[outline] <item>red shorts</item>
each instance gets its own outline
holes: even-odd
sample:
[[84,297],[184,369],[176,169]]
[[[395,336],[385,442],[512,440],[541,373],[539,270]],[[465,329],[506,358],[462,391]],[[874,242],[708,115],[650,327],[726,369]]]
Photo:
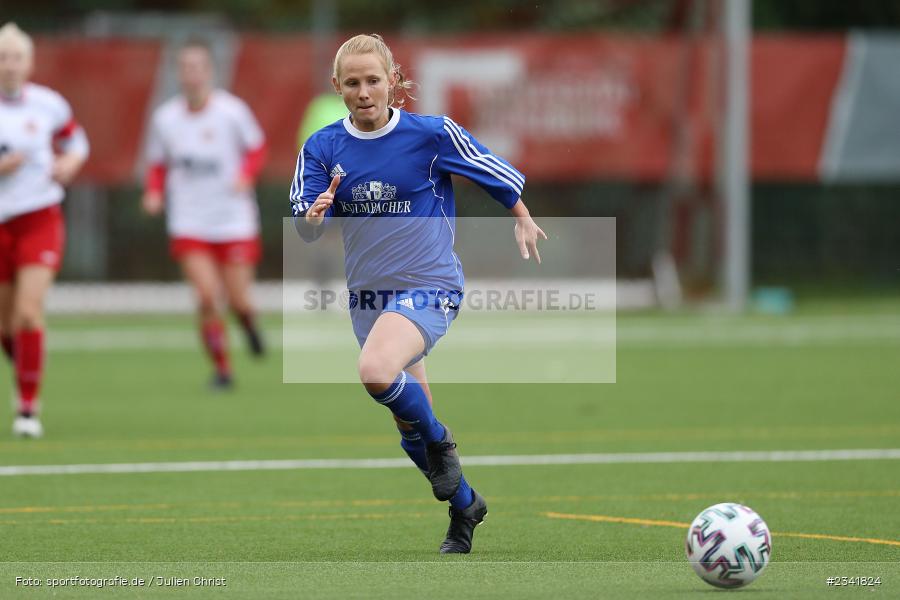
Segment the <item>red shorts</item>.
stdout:
[[262,252],[261,242],[259,237],[249,239],[220,242],[212,242],[191,238],[179,237],[170,239],[170,254],[178,262],[191,253],[201,253],[209,255],[219,264],[243,264],[256,265],[260,260]]
[[44,265],[56,271],[60,270],[65,242],[65,230],[63,214],[59,203],[51,206],[20,215],[0,224],[0,283],[11,282],[19,269],[27,265]]

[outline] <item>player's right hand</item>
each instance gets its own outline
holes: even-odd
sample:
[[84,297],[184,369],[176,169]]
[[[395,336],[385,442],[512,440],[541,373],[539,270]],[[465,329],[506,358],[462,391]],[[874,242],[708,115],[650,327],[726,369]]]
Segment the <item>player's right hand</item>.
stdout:
[[24,153],[16,152],[9,152],[11,153],[6,153],[0,156],[0,175],[4,176],[12,173],[21,166],[25,159]]
[[319,226],[324,220],[325,213],[329,207],[333,205],[334,199],[334,195],[339,185],[341,179],[341,175],[335,175],[330,185],[327,190],[319,195],[311,207],[307,211],[305,215],[305,219],[308,224],[315,226]]
[[163,193],[156,191],[146,191],[142,198],[142,207],[145,213],[151,216],[157,216],[163,211],[164,205]]

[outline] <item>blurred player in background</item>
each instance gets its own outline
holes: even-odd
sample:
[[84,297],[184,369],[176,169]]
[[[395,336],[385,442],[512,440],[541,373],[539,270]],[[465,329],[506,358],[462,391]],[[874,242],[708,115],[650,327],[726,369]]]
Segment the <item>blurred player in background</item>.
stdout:
[[218,305],[222,289],[246,336],[251,352],[258,357],[264,353],[263,343],[255,319],[251,291],[256,265],[261,257],[258,208],[253,188],[264,162],[266,151],[264,135],[249,107],[240,99],[226,91],[214,88],[214,63],[210,47],[202,41],[189,41],[178,52],[178,72],[182,93],[158,107],[152,118],[146,157],[148,165],[142,202],[144,210],[152,216],[166,210],[171,255],[180,264],[185,277],[193,287],[197,302],[202,340],[215,368],[212,386],[220,390],[233,384],[222,308]]
[[74,119],[70,105],[60,94],[46,87],[28,82],[33,67],[33,41],[12,22],[0,27],[0,338],[4,352],[13,364],[15,369],[18,414],[13,423],[13,434],[23,437],[41,437],[43,429],[38,417],[38,394],[42,378],[44,355],[44,298],[61,265],[65,236],[63,214],[60,205],[64,196],[64,186],[74,178],[88,156],[89,146],[85,133]]
[[361,347],[358,365],[359,377],[369,394],[392,412],[400,431],[402,448],[429,480],[436,499],[450,502],[450,525],[440,553],[469,553],[474,529],[487,515],[487,503],[464,479],[452,433],[435,418],[423,359],[446,332],[458,311],[463,288],[461,264],[453,249],[455,210],[451,174],[462,175],[480,185],[515,216],[515,237],[523,257],[540,260],[536,245],[539,237],[547,238],[534,221],[520,198],[525,177],[505,161],[497,157],[448,117],[417,115],[400,110],[398,94],[409,87],[380,35],[359,35],[342,44],[334,60],[333,84],[351,114],[313,134],[301,150],[291,193],[295,222],[302,237],[309,241],[319,236],[326,218],[341,217],[353,328]]

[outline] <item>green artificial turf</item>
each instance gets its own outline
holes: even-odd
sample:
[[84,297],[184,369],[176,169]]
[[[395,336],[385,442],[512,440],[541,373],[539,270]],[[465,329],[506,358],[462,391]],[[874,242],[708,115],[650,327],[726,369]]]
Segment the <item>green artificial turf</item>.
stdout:
[[[414,468],[282,470],[0,476],[0,597],[99,598],[399,598],[498,598],[699,597],[716,591],[698,579],[684,559],[685,524],[706,506],[727,500],[748,504],[763,516],[773,532],[773,563],[746,592],[753,598],[816,598],[866,593],[892,598],[900,592],[900,466],[897,460],[858,461],[469,466],[466,478],[489,500],[490,516],[477,531],[472,555],[443,557],[436,553],[447,524],[446,506],[435,501],[424,478]],[[812,311],[789,317],[739,317],[618,315],[615,384],[575,385],[433,384],[437,416],[451,425],[463,456],[589,453],[900,448],[900,320],[892,310]],[[234,334],[237,389],[221,395],[205,389],[208,369],[188,319],[175,317],[54,318],[44,395],[44,440],[11,440],[7,428],[0,437],[0,466],[236,460],[403,457],[389,415],[356,384],[283,384],[277,321],[268,322],[272,353],[262,362],[249,359]],[[226,578],[227,586],[48,587],[47,578],[115,577]],[[879,587],[826,586],[829,577],[882,577]],[[452,352],[428,359],[453,372]],[[16,586],[16,577],[41,577],[42,587]],[[499,344],[495,354],[511,361],[517,350]],[[333,335],[352,335],[343,323]],[[597,517],[637,520],[614,523]]]

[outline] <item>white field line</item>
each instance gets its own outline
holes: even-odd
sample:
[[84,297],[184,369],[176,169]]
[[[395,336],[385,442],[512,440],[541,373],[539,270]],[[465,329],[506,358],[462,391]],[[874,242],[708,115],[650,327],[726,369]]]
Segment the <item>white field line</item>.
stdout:
[[[461,460],[465,466],[513,466],[635,464],[703,463],[716,462],[810,462],[876,460],[900,460],[900,449],[847,449],[842,450],[704,452],[621,453],[475,456],[465,457]],[[103,474],[285,470],[360,469],[381,469],[410,468],[410,461],[405,458],[373,458],[366,459],[243,460],[104,464],[26,465],[0,467],[0,476]]]
[[[53,286],[47,298],[47,310],[49,314],[177,314],[190,315],[195,312],[193,295],[188,285],[182,282],[131,282],[127,283],[60,283]],[[509,292],[517,294],[541,290],[555,291],[559,299],[575,294],[584,297],[589,295],[597,309],[632,308],[651,308],[656,304],[652,281],[601,278],[589,279],[561,279],[544,277],[539,279],[507,279],[499,278],[467,280],[467,296],[484,300],[488,291],[499,292],[504,299]],[[337,299],[346,289],[346,280],[332,280],[323,284],[307,280],[270,280],[255,282],[253,291],[257,309],[263,312],[281,313],[285,307],[303,307],[307,292],[313,292],[317,298],[324,292],[333,292]],[[340,304],[332,304],[326,312],[340,312]]]
[[[616,323],[611,319],[598,322],[534,323],[527,327],[512,324],[505,327],[483,324],[455,327],[443,342],[457,347],[518,346],[524,343],[554,344],[608,347],[613,344],[631,346],[707,347],[734,346],[801,346],[822,343],[884,342],[900,344],[900,318],[874,318],[841,322],[829,319],[794,323],[690,324],[644,323],[638,324]],[[189,325],[181,328],[113,328],[74,330],[49,330],[48,345],[51,350],[60,352],[71,351],[146,350],[197,350],[200,346],[199,336]],[[270,329],[265,332],[272,346],[282,345],[290,350],[354,349],[356,345],[348,319],[346,323],[336,322],[330,327],[312,324],[299,324],[282,330]],[[240,332],[233,330],[231,336],[239,339]]]

